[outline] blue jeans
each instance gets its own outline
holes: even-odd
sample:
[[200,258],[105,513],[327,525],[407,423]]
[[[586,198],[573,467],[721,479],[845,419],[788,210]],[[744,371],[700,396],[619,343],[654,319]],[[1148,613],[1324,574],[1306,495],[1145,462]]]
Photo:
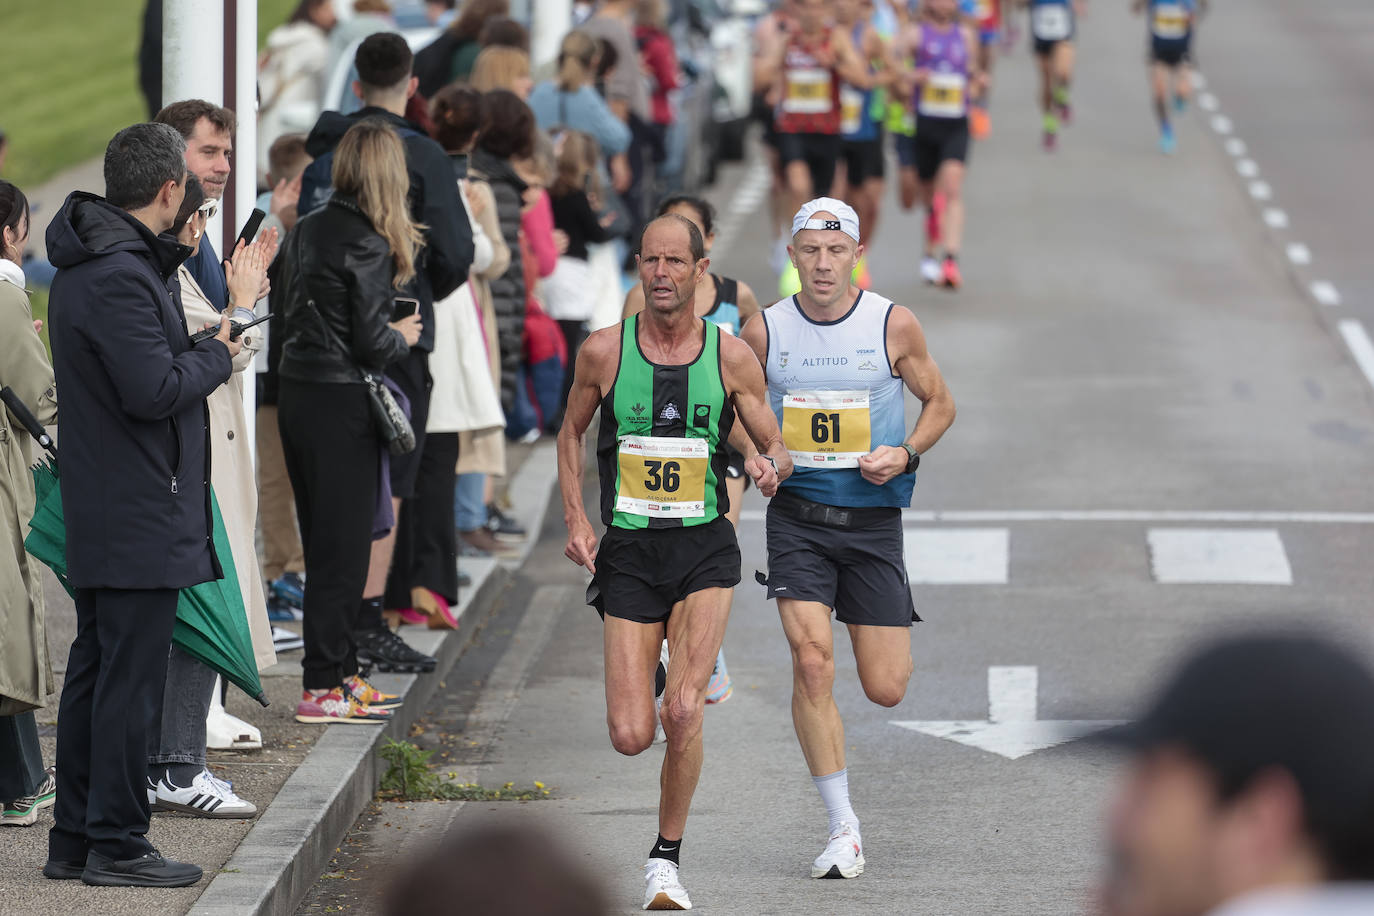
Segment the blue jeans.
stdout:
[[465,473],[457,476],[455,490],[455,526],[460,531],[473,531],[485,525],[487,517],[484,495],[487,475],[483,473]]

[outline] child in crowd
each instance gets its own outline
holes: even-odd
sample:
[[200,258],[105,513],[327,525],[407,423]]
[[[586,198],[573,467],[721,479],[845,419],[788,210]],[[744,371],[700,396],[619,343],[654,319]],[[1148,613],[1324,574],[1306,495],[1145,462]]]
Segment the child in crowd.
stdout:
[[568,358],[559,400],[560,405],[566,404],[578,350],[587,335],[587,322],[594,312],[593,285],[589,280],[588,245],[608,241],[613,237],[608,227],[614,218],[612,213],[599,220],[591,198],[598,193],[595,166],[601,154],[595,140],[581,131],[565,130],[555,138],[556,175],[550,191],[555,227],[567,237],[567,245],[553,273],[545,282],[546,310],[558,323],[567,344]]

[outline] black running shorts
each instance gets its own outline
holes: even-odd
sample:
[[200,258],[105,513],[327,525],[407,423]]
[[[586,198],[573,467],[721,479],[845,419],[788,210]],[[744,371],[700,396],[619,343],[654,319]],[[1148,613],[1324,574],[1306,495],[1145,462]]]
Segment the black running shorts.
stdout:
[[846,166],[846,182],[852,186],[858,186],[872,178],[883,179],[885,171],[885,163],[883,139],[881,135],[873,140],[861,141],[843,141],[841,154]]
[[675,605],[693,593],[710,588],[732,588],[740,582],[741,557],[734,528],[724,516],[695,527],[635,530],[610,527],[601,541],[595,561],[596,571],[587,592],[587,602],[601,614],[646,624],[666,621]]
[[813,197],[828,195],[833,182],[837,162],[841,153],[841,140],[838,135],[807,133],[777,133],[777,144],[780,164],[785,168],[790,162],[803,161],[810,171]]
[[1191,39],[1187,38],[1176,40],[1161,40],[1152,36],[1149,49],[1148,58],[1151,63],[1157,63],[1170,67],[1176,67],[1184,63],[1191,63]]
[[837,620],[853,625],[907,627],[921,618],[916,614],[905,567],[903,533],[900,510],[893,508],[884,520],[853,528],[835,528],[796,519],[770,502],[766,524],[769,570],[765,583],[769,599],[783,598],[818,602],[834,610]]
[[944,118],[924,117],[918,115],[916,136],[914,137],[915,165],[919,179],[926,182],[934,180],[941,164],[947,161],[967,162],[970,143],[968,118]]

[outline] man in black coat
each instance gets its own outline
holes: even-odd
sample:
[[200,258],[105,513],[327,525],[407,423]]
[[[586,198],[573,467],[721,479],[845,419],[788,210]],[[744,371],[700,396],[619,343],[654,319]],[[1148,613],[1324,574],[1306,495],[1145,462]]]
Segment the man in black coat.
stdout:
[[[408,356],[390,365],[385,374],[401,388],[409,401],[417,446],[410,454],[390,458],[390,483],[398,507],[397,524],[390,536],[374,544],[368,578],[355,627],[360,660],[386,671],[433,671],[435,660],[414,650],[382,623],[382,596],[398,530],[414,532],[417,521],[409,507],[416,497],[426,445],[424,435],[429,409],[431,380],[427,361],[434,348],[434,301],[445,298],[467,280],[473,256],[472,230],[449,159],[443,148],[403,115],[419,83],[412,74],[414,57],[406,41],[400,34],[385,32],[371,35],[360,44],[354,59],[359,78],[352,87],[365,107],[350,115],[326,110],[310,133],[305,147],[314,160],[304,173],[298,209],[301,217],[329,198],[333,151],[349,128],[366,117],[389,123],[402,138],[410,181],[408,197],[413,219],[423,226],[424,242],[417,264],[417,275],[410,288],[398,294],[418,299],[423,332]],[[416,538],[406,534],[395,562],[408,580],[408,544]],[[440,454],[431,449],[428,464],[433,467]],[[443,455],[449,471],[457,458]],[[409,582],[401,590],[409,598]],[[401,499],[407,501],[405,510],[399,509]]]
[[104,163],[106,198],[74,191],[46,230],[48,255],[58,271],[50,293],[49,318],[57,383],[64,392],[61,417],[61,492],[66,526],[68,574],[75,593],[78,626],[59,707],[57,769],[62,790],[55,806],[45,876],[100,885],[170,887],[193,885],[202,875],[199,867],[163,859],[146,839],[150,812],[145,787],[147,734],[159,715],[179,589],[223,576],[211,537],[207,395],[229,379],[240,344],[229,339],[229,319],[223,319],[218,336],[192,347],[180,304],[176,270],[191,251],[163,234],[172,226],[185,192],[185,142],[172,126],[140,123],[118,132],[107,147]]

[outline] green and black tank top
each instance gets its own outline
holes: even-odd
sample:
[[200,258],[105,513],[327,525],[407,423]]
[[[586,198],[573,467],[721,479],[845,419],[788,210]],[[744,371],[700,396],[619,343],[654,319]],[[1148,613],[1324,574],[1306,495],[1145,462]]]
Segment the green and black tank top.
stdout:
[[698,357],[687,365],[664,366],[653,363],[642,353],[637,336],[638,314],[622,321],[620,361],[615,380],[601,402],[601,420],[597,451],[600,477],[602,520],[605,525],[625,529],[675,528],[702,525],[726,514],[729,508],[726,485],[727,441],[734,422],[734,409],[724,386],[720,347],[720,329],[710,321],[701,321],[703,340]]

